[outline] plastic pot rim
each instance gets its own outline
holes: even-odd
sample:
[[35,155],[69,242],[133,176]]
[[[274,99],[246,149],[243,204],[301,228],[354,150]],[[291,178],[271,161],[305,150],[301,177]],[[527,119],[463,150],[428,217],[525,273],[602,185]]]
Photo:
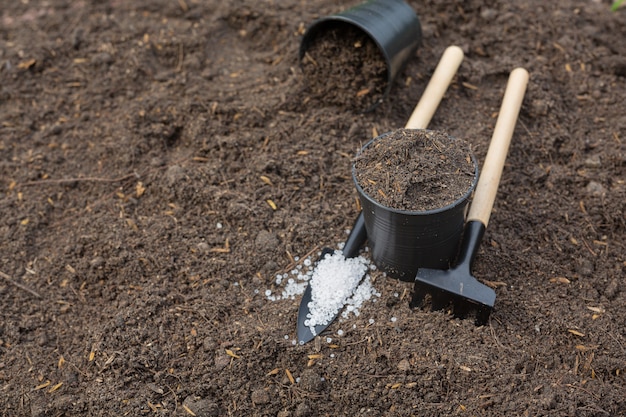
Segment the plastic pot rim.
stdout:
[[[352,176],[359,195],[367,199],[369,202],[378,207],[393,213],[412,216],[426,216],[433,215],[450,210],[468,200],[469,200],[475,189],[479,178],[479,169],[476,157],[471,151],[470,155],[475,168],[472,182],[466,193],[464,194],[453,202],[445,206],[427,210],[416,211],[412,210],[404,210],[391,207],[382,204],[363,190],[356,178],[356,167],[354,162],[352,165]],[[358,151],[357,156],[361,154],[361,152],[373,143],[383,138],[392,132],[388,132],[374,138],[369,141]],[[411,130],[432,131],[427,129],[413,129]]]
[[[316,19],[308,26],[301,40],[298,54],[300,66],[306,53],[318,34],[323,33],[325,29],[344,26],[353,28],[360,31],[373,41],[385,63],[386,71],[385,84],[381,97],[362,110],[363,114],[372,111],[384,101],[390,94],[397,76],[404,67],[411,56],[418,48],[422,41],[422,27],[418,16],[410,5],[403,0],[369,0],[338,13]],[[389,15],[385,14],[381,16],[375,14],[381,10],[376,8],[381,4],[393,9]],[[390,30],[380,30],[385,26]]]
[[388,52],[369,29],[350,18],[342,15],[332,15],[317,19],[311,24],[304,34],[299,50],[299,61],[301,62],[314,36],[321,32],[327,25],[329,27],[338,22],[347,24],[364,32],[376,45],[383,57],[386,65],[387,79],[387,83],[384,94],[385,98],[389,93],[392,87],[393,79],[391,58]]

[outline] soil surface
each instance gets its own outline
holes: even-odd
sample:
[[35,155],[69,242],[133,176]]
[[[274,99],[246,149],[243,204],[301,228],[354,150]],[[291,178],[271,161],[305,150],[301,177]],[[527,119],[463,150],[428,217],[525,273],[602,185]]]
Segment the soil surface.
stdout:
[[399,210],[424,211],[446,207],[468,194],[476,177],[476,166],[472,156],[470,143],[462,139],[456,139],[442,132],[426,130],[397,129],[382,136],[357,153],[354,164],[354,175],[359,185],[370,198],[385,206]]
[[[0,416],[168,415],[181,416],[503,416],[613,416],[626,414],[626,289],[626,181],[626,8],[611,14],[608,1],[410,1],[423,25],[423,43],[398,78],[388,99],[369,114],[307,98],[298,58],[299,43],[309,22],[355,4],[347,1],[161,1],[4,1],[0,21]],[[363,305],[360,316],[334,322],[323,337],[303,346],[294,345],[299,297],[269,301],[264,292],[278,290],[275,277],[293,270],[310,254],[343,241],[359,210],[351,174],[351,158],[371,137],[404,126],[446,46],[460,45],[467,55],[429,127],[469,141],[481,165],[510,70],[521,65],[529,70],[530,80],[489,226],[474,266],[474,275],[497,290],[496,306],[486,327],[439,312],[409,309],[412,286],[372,272],[373,283],[382,297]]]

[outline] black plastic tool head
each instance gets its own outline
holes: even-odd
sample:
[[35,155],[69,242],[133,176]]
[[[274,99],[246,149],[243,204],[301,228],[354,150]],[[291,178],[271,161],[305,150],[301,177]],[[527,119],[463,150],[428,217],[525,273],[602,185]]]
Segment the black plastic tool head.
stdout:
[[[314,339],[316,335],[320,335],[330,324],[334,319],[329,322],[330,323],[315,326],[313,330],[304,324],[310,311],[309,304],[312,300],[312,296],[311,285],[307,285],[299,307],[297,323],[297,337],[300,344],[306,343]],[[347,258],[352,258],[357,256],[361,247],[365,242],[367,238],[367,234],[365,226],[363,213],[361,212],[357,218],[353,227],[345,243],[343,250],[343,255]],[[328,255],[332,255],[335,250],[328,248],[324,248],[321,253],[318,262]],[[340,312],[340,310],[336,312],[336,317]]]
[[410,307],[425,307],[429,297],[432,310],[440,310],[450,308],[455,316],[461,318],[466,318],[472,311],[476,311],[476,325],[483,325],[487,323],[495,303],[496,295],[493,289],[479,282],[471,273],[471,268],[485,230],[485,225],[478,221],[469,221],[465,226],[460,250],[456,267],[446,270],[441,270],[424,268],[419,269],[416,277],[413,298]]
[[[305,344],[312,340],[326,329],[329,325],[318,325],[314,327],[315,335],[311,328],[305,325],[309,311],[308,303],[312,301],[312,293],[311,286],[307,285],[300,304],[298,312],[297,325],[297,339],[300,344]],[[330,256],[334,251],[329,248],[324,248],[321,253],[318,262],[328,255]]]
[[447,270],[420,269],[415,280],[415,287],[411,307],[425,307],[430,297],[431,310],[439,310],[451,308],[453,315],[460,318],[466,318],[475,311],[477,325],[483,325],[487,323],[495,302],[496,296],[495,291],[477,280],[461,267]]

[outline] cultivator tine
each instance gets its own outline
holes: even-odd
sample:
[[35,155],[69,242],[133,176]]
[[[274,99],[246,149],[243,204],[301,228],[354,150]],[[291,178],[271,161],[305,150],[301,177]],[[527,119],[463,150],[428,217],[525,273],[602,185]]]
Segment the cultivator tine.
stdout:
[[489,320],[490,315],[492,308],[487,306],[480,306],[477,311],[476,320],[475,324],[478,326],[482,326],[487,324]]
[[419,289],[415,289],[410,306],[412,308],[422,308],[425,301],[425,299],[428,294],[428,292],[424,290]]
[[465,319],[474,308],[474,306],[469,303],[465,302],[462,301],[464,300],[456,300],[453,305],[454,305],[453,310],[453,317],[461,319]]
[[442,310],[448,306],[449,302],[449,298],[445,296],[445,295],[438,291],[435,291],[431,293],[431,310],[434,311]]

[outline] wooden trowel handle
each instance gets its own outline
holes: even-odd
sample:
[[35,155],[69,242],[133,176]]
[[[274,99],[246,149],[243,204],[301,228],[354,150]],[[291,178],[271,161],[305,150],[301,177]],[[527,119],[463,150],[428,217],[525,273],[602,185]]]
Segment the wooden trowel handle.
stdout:
[[474,195],[471,207],[468,216],[468,222],[474,220],[482,222],[486,227],[488,223],[511,140],[526,89],[529,76],[527,71],[522,68],[516,68],[510,74],[494,131]]
[[457,46],[449,46],[444,52],[419,102],[412,113],[405,127],[408,129],[425,129],[428,125],[447,89],[458,69],[464,57],[463,51]]

